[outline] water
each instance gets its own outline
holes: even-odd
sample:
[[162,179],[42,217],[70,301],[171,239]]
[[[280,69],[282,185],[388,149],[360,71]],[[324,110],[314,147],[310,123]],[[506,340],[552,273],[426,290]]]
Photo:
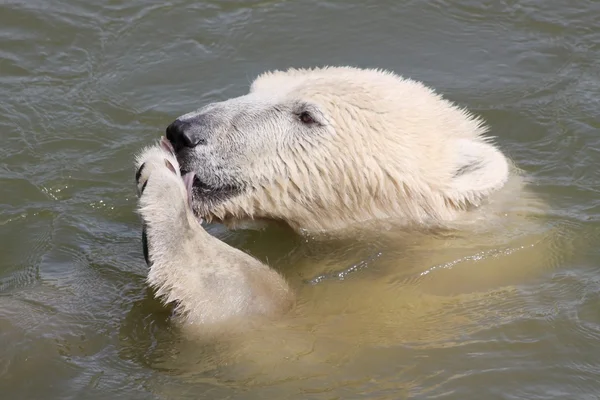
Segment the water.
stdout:
[[[600,28],[600,3],[593,1],[377,1],[262,1],[160,2],[156,1],[6,0],[0,2],[0,189],[0,391],[3,399],[39,399],[296,398],[593,399],[600,393],[600,250],[600,174],[595,166],[600,162]],[[328,64],[384,67],[425,82],[488,120],[501,148],[530,176],[532,191],[547,205],[534,216],[491,236],[406,235],[322,240],[298,237],[280,226],[260,232],[230,232],[217,225],[209,228],[213,234],[279,267],[300,291],[297,317],[232,340],[197,342],[169,323],[169,314],[147,292],[133,182],[132,155],[177,116],[210,102],[242,94],[256,74],[268,69]]]

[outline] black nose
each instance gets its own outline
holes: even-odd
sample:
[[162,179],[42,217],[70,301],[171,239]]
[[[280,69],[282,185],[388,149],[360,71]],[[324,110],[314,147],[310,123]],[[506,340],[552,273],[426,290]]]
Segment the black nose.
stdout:
[[189,122],[183,121],[177,119],[166,128],[166,137],[172,144],[176,151],[184,147],[193,148],[202,143],[202,139],[200,134],[194,130]]

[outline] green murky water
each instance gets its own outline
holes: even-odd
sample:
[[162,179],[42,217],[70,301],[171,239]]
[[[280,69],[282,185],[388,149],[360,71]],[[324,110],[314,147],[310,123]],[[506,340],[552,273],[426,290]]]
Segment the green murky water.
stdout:
[[[0,2],[0,282],[0,391],[2,399],[190,399],[206,398],[423,399],[594,399],[600,394],[600,172],[600,3],[593,1],[336,1],[158,1],[7,0]],[[489,237],[397,237],[394,246],[385,238],[319,241],[297,237],[276,226],[261,232],[229,232],[219,225],[208,228],[212,233],[282,269],[300,293],[299,318],[231,341],[205,343],[186,338],[169,322],[169,314],[147,294],[133,182],[132,155],[149,140],[156,138],[175,117],[210,102],[242,94],[256,75],[266,69],[337,64],[387,68],[424,82],[487,119],[501,148],[530,176],[532,191],[547,204],[528,233],[519,224]]]

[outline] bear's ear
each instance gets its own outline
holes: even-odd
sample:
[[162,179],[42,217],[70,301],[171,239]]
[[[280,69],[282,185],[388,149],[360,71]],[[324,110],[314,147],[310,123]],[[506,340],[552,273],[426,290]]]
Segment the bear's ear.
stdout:
[[509,173],[509,165],[507,159],[495,146],[480,139],[458,139],[454,144],[455,159],[453,176],[450,185],[445,194],[448,199],[457,205],[479,205],[483,199],[504,185],[508,179]]

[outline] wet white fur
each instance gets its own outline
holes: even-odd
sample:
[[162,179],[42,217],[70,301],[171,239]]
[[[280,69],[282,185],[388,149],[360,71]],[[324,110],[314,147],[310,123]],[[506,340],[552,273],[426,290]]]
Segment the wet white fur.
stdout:
[[[246,188],[244,193],[208,209],[200,202],[195,203],[195,209],[209,220],[235,221],[258,219],[279,219],[299,230],[328,231],[375,219],[390,219],[411,225],[438,224],[456,220],[485,201],[489,195],[504,185],[509,175],[509,164],[504,156],[485,135],[487,129],[482,120],[444,99],[422,83],[403,78],[387,71],[341,67],[268,72],[258,77],[252,84],[248,94],[222,102],[210,104],[197,111],[181,116],[181,120],[194,121],[199,115],[211,121],[211,132],[206,145],[194,149],[195,160],[190,166],[202,180],[215,184],[234,183]],[[294,114],[307,108],[320,124],[312,127],[303,125]]]

